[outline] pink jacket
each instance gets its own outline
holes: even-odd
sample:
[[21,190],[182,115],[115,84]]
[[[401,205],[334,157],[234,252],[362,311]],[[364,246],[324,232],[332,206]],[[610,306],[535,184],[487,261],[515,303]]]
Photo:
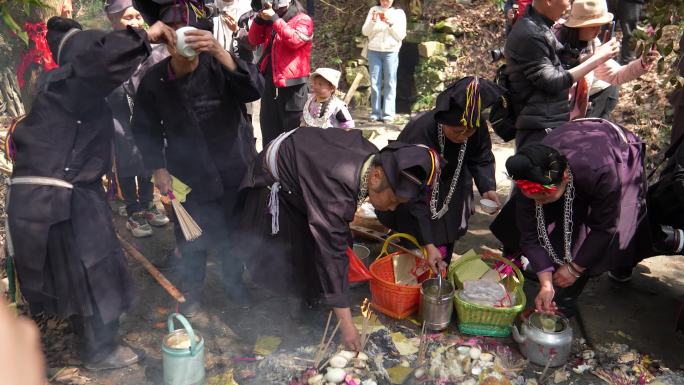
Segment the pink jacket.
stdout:
[[280,18],[276,17],[273,23],[268,23],[258,17],[249,29],[248,40],[252,46],[263,45],[264,50],[268,47],[273,31],[275,31],[274,39],[269,58],[260,61],[260,70],[263,74],[267,65],[266,60],[271,61],[273,81],[276,87],[285,87],[305,83],[310,73],[310,59],[313,39],[314,27],[312,19],[304,13],[299,13],[287,22]]

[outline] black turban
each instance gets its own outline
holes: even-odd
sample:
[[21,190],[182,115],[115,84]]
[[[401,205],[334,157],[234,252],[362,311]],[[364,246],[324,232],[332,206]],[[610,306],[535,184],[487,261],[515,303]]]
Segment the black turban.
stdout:
[[541,144],[532,144],[523,147],[506,161],[506,168],[510,177],[515,180],[527,180],[545,185],[554,185],[559,184],[562,180],[563,174],[567,167],[567,160],[564,155],[552,147]]
[[[476,77],[469,76],[460,79],[451,84],[437,96],[435,107],[435,120],[439,123],[455,126],[477,127],[481,126],[480,118],[481,112],[495,103],[504,95],[505,89],[493,82],[488,80]],[[465,111],[468,106],[469,111]]]
[[402,198],[412,200],[418,197],[421,192],[429,186],[430,178],[435,179],[435,175],[439,172],[439,168],[442,163],[438,157],[434,162],[433,158],[439,156],[434,152],[430,153],[430,150],[425,146],[407,144],[396,141],[383,148],[377,156],[377,161],[382,167],[385,175],[396,196]]
[[194,2],[192,7],[188,7],[189,0],[133,0],[133,4],[140,12],[147,24],[151,25],[158,21],[162,21],[166,24],[181,24],[185,26],[192,26],[201,29],[211,31],[213,30],[213,24],[209,16],[209,8],[204,5],[205,1]]

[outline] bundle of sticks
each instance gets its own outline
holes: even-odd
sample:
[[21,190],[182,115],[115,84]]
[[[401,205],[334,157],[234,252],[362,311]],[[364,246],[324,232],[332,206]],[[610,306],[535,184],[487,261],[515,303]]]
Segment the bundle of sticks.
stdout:
[[417,363],[418,367],[423,365],[426,358],[428,345],[428,340],[426,332],[426,324],[424,320],[422,327],[419,340],[419,346],[417,356]]
[[328,349],[338,330],[340,326],[340,321],[339,319],[329,338],[327,338],[327,335],[332,317],[333,311],[331,310],[328,317],[327,321],[321,341],[317,350],[314,356],[314,363],[313,367],[318,369],[326,365],[319,365],[321,361],[326,355]]

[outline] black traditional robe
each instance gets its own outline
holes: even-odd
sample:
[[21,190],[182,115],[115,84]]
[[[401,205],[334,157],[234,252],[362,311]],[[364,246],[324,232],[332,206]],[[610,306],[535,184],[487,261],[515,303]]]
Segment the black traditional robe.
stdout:
[[274,181],[265,164],[265,151],[261,153],[249,169],[241,186],[244,202],[242,206],[241,223],[240,250],[245,256],[253,276],[258,283],[275,291],[302,296],[310,299],[321,295],[326,304],[335,307],[350,307],[346,248],[352,244],[352,235],[349,226],[356,212],[362,165],[369,156],[377,152],[377,148],[362,137],[359,131],[329,130],[310,127],[301,127],[283,142],[277,154],[278,171],[282,188],[278,196],[280,229],[278,235],[271,235],[271,216],[268,211],[269,189]]
[[112,140],[114,132],[112,115],[104,98],[129,77],[151,50],[144,31],[128,29],[110,33],[86,52],[67,64],[50,72],[38,93],[28,116],[15,131],[13,139],[17,149],[13,177],[40,176],[64,180],[74,185],[73,189],[61,187],[22,184],[11,187],[8,215],[15,260],[22,292],[29,302],[32,312],[48,311],[64,317],[73,315],[92,316],[98,313],[105,324],[115,320],[132,302],[132,288],[124,257],[115,234],[110,209],[105,200],[101,178],[111,167]]
[[[447,211],[441,219],[432,220],[428,201],[422,200],[400,205],[394,212],[378,212],[378,218],[386,226],[396,231],[408,233],[417,237],[420,244],[451,245],[466,232],[469,218],[473,212],[473,179],[480,193],[496,190],[495,171],[495,163],[490,136],[486,128],[478,128],[474,135],[469,138],[460,177]],[[438,131],[433,110],[418,115],[408,123],[399,136],[397,140],[407,143],[427,145],[439,152]],[[440,182],[439,199],[437,210],[441,208],[450,186],[454,174],[461,145],[445,139],[445,148],[443,156],[447,162],[441,173]]]
[[133,134],[142,154],[145,167],[149,170],[165,168],[173,175],[193,189],[188,198],[196,202],[208,202],[222,199],[227,195],[235,196],[239,185],[249,162],[256,156],[256,152],[251,123],[246,118],[243,104],[260,99],[263,88],[263,79],[253,64],[234,58],[238,68],[234,72],[226,69],[218,60],[203,52],[199,57],[199,65],[191,74],[175,79],[170,68],[170,57],[158,63],[143,77],[137,92],[132,125]]

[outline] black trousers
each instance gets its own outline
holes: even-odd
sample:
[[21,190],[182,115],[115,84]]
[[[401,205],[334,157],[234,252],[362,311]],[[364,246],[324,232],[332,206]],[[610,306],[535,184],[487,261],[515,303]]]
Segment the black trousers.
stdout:
[[139,176],[119,178],[119,182],[128,215],[131,215],[136,212],[147,210],[153,199],[153,192],[154,186],[151,180],[151,175],[139,175]]
[[96,362],[103,359],[115,350],[118,345],[118,337],[119,321],[115,320],[105,324],[99,314],[87,317],[79,316],[71,316],[70,319],[78,340],[77,344],[81,359],[88,362]]
[[263,95],[261,101],[260,120],[263,144],[264,148],[272,140],[282,133],[291,130],[300,126],[303,109],[307,99],[308,88],[306,83],[282,88],[276,88],[271,79],[271,75],[266,73],[265,77],[267,78]]
[[546,130],[542,129],[530,130],[523,130],[517,129],[515,139],[516,149],[519,149],[528,144],[540,143],[544,138],[547,134]]
[[618,103],[619,97],[619,88],[612,84],[611,86],[595,94],[590,96],[589,100],[591,104],[589,109],[587,112],[587,118],[599,118],[609,120],[610,115]]
[[623,35],[621,43],[620,61],[623,65],[637,58],[631,45],[632,44],[633,32],[635,31],[642,12],[643,4],[625,0],[619,0],[617,6],[617,17],[619,20],[619,24]]
[[228,220],[232,215],[234,198],[226,196],[219,200],[207,202],[196,202],[189,195],[187,200],[183,205],[202,230],[203,234],[197,239],[189,242],[183,237],[180,226],[176,226],[176,241],[183,258],[182,288],[189,300],[199,300],[202,294],[207,268],[207,260],[209,253],[214,254],[221,264],[221,276],[225,292],[231,299],[240,298],[245,298],[245,289],[242,283],[242,270],[243,262],[238,256],[238,251],[233,245],[232,239],[236,230],[236,224]]

